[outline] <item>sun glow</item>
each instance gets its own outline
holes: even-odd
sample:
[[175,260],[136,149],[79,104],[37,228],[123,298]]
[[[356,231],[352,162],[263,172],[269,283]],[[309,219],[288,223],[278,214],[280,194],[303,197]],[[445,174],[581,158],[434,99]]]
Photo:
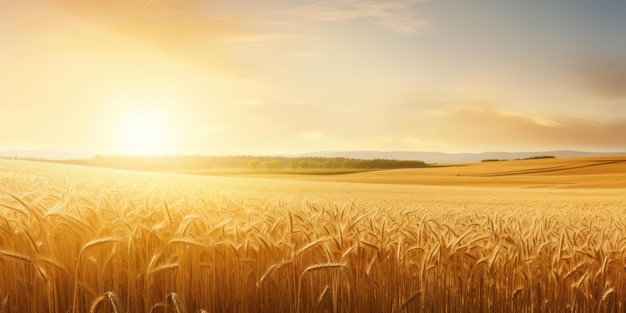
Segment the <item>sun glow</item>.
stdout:
[[119,149],[121,153],[126,154],[146,156],[155,155],[166,154],[171,138],[171,130],[168,124],[168,119],[164,116],[149,112],[133,112],[121,120],[118,137]]

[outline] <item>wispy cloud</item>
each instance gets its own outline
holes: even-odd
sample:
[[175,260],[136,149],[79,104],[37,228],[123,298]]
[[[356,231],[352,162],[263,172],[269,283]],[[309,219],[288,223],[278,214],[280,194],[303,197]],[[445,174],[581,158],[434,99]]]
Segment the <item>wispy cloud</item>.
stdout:
[[484,146],[499,146],[505,148],[543,147],[557,149],[565,148],[588,147],[600,149],[622,149],[626,144],[626,139],[623,135],[626,131],[626,119],[602,123],[578,118],[558,117],[549,119],[506,112],[488,107],[458,107],[445,115],[439,116],[438,125],[433,131],[435,136],[455,145]]
[[408,35],[416,33],[426,25],[426,21],[418,16],[416,5],[424,0],[412,0],[381,1],[367,0],[343,0],[341,1],[317,1],[310,5],[299,9],[299,12],[318,20],[325,21],[335,21],[366,18],[373,18],[378,24],[395,32]]
[[21,0],[9,8],[0,2],[0,19],[4,19],[4,15],[19,15],[20,19],[10,19],[8,27],[12,30],[10,34],[0,34],[0,39],[5,35],[16,45],[28,46],[30,51],[45,51],[51,55],[56,53],[65,54],[69,52],[105,54],[109,57],[131,53],[144,54],[147,50],[152,53],[175,58],[182,61],[192,60],[199,65],[209,59],[218,59],[227,60],[226,55],[219,48],[227,43],[229,38],[240,33],[243,21],[219,16],[210,5],[200,1],[152,1],[120,0],[93,0],[85,1],[63,0],[48,1],[42,0]]
[[138,39],[158,44],[164,44],[170,46],[209,38],[214,39],[235,31],[240,25],[240,21],[217,16],[209,4],[198,1],[158,1],[98,0],[82,1],[61,0],[53,2],[51,6],[70,15],[101,27],[110,31]]
[[130,68],[122,66],[125,73],[132,72],[143,77],[154,77],[154,74],[142,75],[147,72],[155,72],[163,68],[151,64],[162,62],[181,74],[192,71],[202,75],[212,75],[221,79],[250,78],[262,75],[246,61],[255,57],[247,46],[268,45],[299,39],[320,39],[293,33],[288,23],[276,22],[272,24],[262,16],[256,18],[234,14],[232,5],[215,1],[183,0],[89,0],[85,1],[67,0],[34,0],[0,1],[0,42],[8,42],[9,49],[0,49],[0,57],[10,55],[17,71],[21,67],[39,63],[48,66],[72,59],[87,62],[98,70],[111,69],[125,62],[131,64]]

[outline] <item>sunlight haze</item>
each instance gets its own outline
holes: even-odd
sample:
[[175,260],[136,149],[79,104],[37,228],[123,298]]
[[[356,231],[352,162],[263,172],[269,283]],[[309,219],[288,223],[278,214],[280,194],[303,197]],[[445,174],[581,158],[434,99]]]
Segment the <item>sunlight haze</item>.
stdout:
[[182,1],[92,0],[86,1],[0,0],[0,55],[2,71],[0,78],[0,150],[56,149],[98,154],[166,155],[171,154],[273,154],[336,150],[397,150],[462,152],[576,149],[590,151],[626,151],[626,2],[618,0],[498,1],[494,0],[294,1]]

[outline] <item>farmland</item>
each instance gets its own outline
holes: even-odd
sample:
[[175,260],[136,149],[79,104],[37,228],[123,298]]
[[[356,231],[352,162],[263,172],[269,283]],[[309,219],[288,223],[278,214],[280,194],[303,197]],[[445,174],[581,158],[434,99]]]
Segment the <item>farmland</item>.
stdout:
[[597,158],[494,162],[432,168],[388,170],[338,175],[251,175],[247,177],[224,177],[138,172],[0,159],[0,293],[0,312],[252,312],[610,312],[626,310],[626,195],[626,167],[623,158]]
[[[420,185],[453,186],[513,187],[534,188],[626,188],[626,157],[612,156],[610,157],[586,157],[580,158],[523,160],[443,165],[414,169],[398,169],[383,171],[377,171],[325,177],[295,175],[267,176],[276,178],[303,180],[332,181],[385,184]],[[261,174],[255,177],[263,177]]]

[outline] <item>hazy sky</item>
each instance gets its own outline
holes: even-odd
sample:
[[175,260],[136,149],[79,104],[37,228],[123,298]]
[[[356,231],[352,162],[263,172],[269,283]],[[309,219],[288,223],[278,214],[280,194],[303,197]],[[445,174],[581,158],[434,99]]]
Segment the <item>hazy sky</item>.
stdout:
[[626,0],[332,0],[229,0],[0,0],[0,150],[57,149],[109,154],[255,154],[296,153],[323,150],[435,150],[449,152],[509,151],[572,149],[596,151],[626,151]]

